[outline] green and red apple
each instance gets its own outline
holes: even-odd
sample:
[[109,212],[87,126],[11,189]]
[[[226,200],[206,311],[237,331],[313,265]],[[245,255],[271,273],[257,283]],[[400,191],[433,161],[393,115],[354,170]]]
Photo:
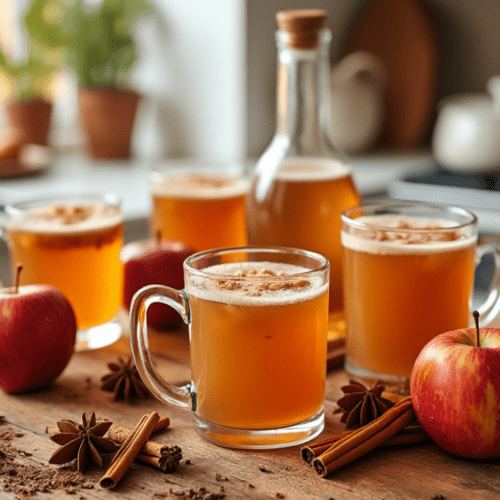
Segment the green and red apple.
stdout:
[[420,353],[414,365],[411,377],[411,396],[415,412],[424,430],[438,445],[452,453],[463,457],[479,459],[488,459],[500,456],[500,329],[486,328],[479,329],[476,311],[476,328],[452,331],[438,335],[427,344]]
[[[184,287],[184,276],[183,261],[195,252],[182,242],[164,240],[160,242],[159,238],[155,240],[144,240],[130,243],[124,246],[121,253],[121,259],[124,264],[124,279],[123,302],[124,307],[129,310],[132,299],[135,293],[144,286],[155,284],[165,285],[179,290]],[[147,321],[150,326],[157,328],[161,328],[183,321],[175,310],[164,304],[153,304],[148,308]]]
[[0,289],[0,388],[7,392],[13,393],[22,392],[43,387],[54,381],[63,371],[69,362],[74,350],[77,329],[74,311],[66,298],[57,288],[47,285],[32,285],[18,286],[18,276],[15,287]]

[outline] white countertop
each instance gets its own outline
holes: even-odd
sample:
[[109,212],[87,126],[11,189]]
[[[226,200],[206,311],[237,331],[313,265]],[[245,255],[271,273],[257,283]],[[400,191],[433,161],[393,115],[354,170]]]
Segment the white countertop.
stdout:
[[[32,176],[0,179],[0,202],[10,203],[39,196],[88,192],[112,192],[121,197],[124,216],[126,220],[146,219],[150,210],[150,199],[147,180],[148,172],[154,166],[149,162],[136,160],[118,161],[93,161],[82,152],[58,154],[49,167],[44,171]],[[415,172],[429,167],[432,163],[432,157],[428,151],[390,154],[380,153],[352,158],[352,169],[355,182],[362,196],[382,194],[390,182],[410,172]],[[175,159],[162,162],[176,164]]]

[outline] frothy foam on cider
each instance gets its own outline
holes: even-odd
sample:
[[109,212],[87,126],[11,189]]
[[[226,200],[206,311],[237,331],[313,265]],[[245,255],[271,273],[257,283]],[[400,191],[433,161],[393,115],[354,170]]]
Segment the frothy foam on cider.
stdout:
[[437,220],[415,217],[391,216],[362,216],[354,220],[372,229],[352,228],[350,234],[342,230],[341,237],[342,245],[347,248],[358,251],[375,254],[386,255],[405,255],[424,254],[453,251],[474,245],[477,237],[467,235],[460,229],[453,230],[454,223],[443,220]]
[[249,186],[248,181],[241,177],[228,177],[212,175],[188,174],[189,175],[167,177],[156,180],[151,183],[151,189],[153,196],[164,197],[170,197],[194,199],[223,199],[239,197],[247,193]]
[[111,228],[116,226],[122,222],[122,217],[115,207],[111,207],[104,204],[77,204],[69,205],[54,204],[49,206],[32,209],[26,211],[19,217],[13,218],[9,223],[8,229],[12,231],[21,231],[39,234],[67,235],[97,232]]
[[338,161],[328,161],[311,158],[303,158],[295,160],[293,159],[287,160],[281,165],[276,175],[276,179],[291,182],[313,182],[333,180],[345,177],[350,174],[350,169],[344,164]]
[[[211,278],[196,276],[191,276],[187,285],[188,293],[201,299],[241,306],[262,306],[291,304],[310,300],[326,292],[328,287],[328,283],[323,284],[321,276],[301,276],[300,273],[309,272],[308,268],[286,264],[266,262],[243,262],[216,265],[203,270],[204,273],[218,275]],[[284,280],[287,275],[290,279]]]

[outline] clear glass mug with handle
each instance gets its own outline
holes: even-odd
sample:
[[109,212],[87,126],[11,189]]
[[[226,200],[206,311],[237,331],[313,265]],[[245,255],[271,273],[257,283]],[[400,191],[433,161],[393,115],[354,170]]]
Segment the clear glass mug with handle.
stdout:
[[[192,410],[196,429],[208,440],[227,447],[262,449],[296,445],[318,436],[324,425],[323,407],[326,367],[328,307],[329,264],[325,257],[308,251],[285,248],[238,247],[201,252],[190,256],[184,263],[185,287],[182,291],[159,285],[146,286],[135,294],[131,307],[131,345],[136,364],[143,380],[158,400]],[[192,381],[184,387],[170,386],[155,370],[148,343],[146,313],[149,306],[159,301],[174,308],[189,326]]]
[[120,199],[112,193],[96,194],[83,194],[46,196],[9,204],[0,204],[0,236],[7,241],[13,275],[18,262],[24,267],[20,276],[20,285],[38,283],[56,286],[66,297],[74,309],[78,329],[75,350],[80,351],[101,348],[114,342],[120,338],[123,330],[121,322],[117,317],[122,301],[122,265],[118,256],[123,242],[123,222]]
[[481,323],[486,326],[500,311],[500,240],[478,241],[477,217],[463,208],[402,201],[383,201],[347,209],[342,216],[342,242],[344,249],[344,291],[346,307],[346,370],[353,376],[370,381],[381,380],[403,391],[409,391],[409,379],[414,362],[423,346],[439,333],[472,326],[473,320],[471,313],[475,269],[485,254],[493,254],[495,263],[489,295],[482,305],[475,306],[481,314]]

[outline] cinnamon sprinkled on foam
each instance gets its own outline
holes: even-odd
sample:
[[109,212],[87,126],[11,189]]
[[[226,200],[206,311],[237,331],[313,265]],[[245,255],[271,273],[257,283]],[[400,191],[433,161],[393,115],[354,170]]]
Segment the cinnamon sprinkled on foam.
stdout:
[[237,305],[276,305],[296,303],[312,299],[326,292],[328,284],[322,284],[322,278],[315,276],[304,278],[295,275],[310,271],[306,268],[292,265],[267,262],[246,262],[244,263],[232,263],[213,266],[203,270],[207,274],[215,274],[214,278],[202,277],[191,277],[187,285],[188,293],[203,299]]
[[151,182],[151,190],[154,196],[161,197],[175,197],[193,199],[202,199],[211,198],[220,199],[233,198],[245,195],[247,193],[249,185],[247,180],[241,177],[223,176],[196,174],[187,174],[187,175],[167,177]]
[[105,229],[116,226],[122,222],[122,217],[115,207],[110,207],[104,204],[86,204],[70,205],[54,204],[44,207],[28,210],[22,214],[19,218],[14,218],[9,222],[8,229],[10,230],[23,231],[40,234],[79,234],[87,232],[99,231]]
[[466,235],[461,229],[455,229],[448,221],[436,221],[423,218],[418,218],[395,216],[361,216],[354,221],[364,224],[365,228],[352,227],[349,232],[342,231],[341,236],[343,246],[352,249],[369,253],[402,255],[407,254],[443,252],[463,248],[474,244],[477,238]]

